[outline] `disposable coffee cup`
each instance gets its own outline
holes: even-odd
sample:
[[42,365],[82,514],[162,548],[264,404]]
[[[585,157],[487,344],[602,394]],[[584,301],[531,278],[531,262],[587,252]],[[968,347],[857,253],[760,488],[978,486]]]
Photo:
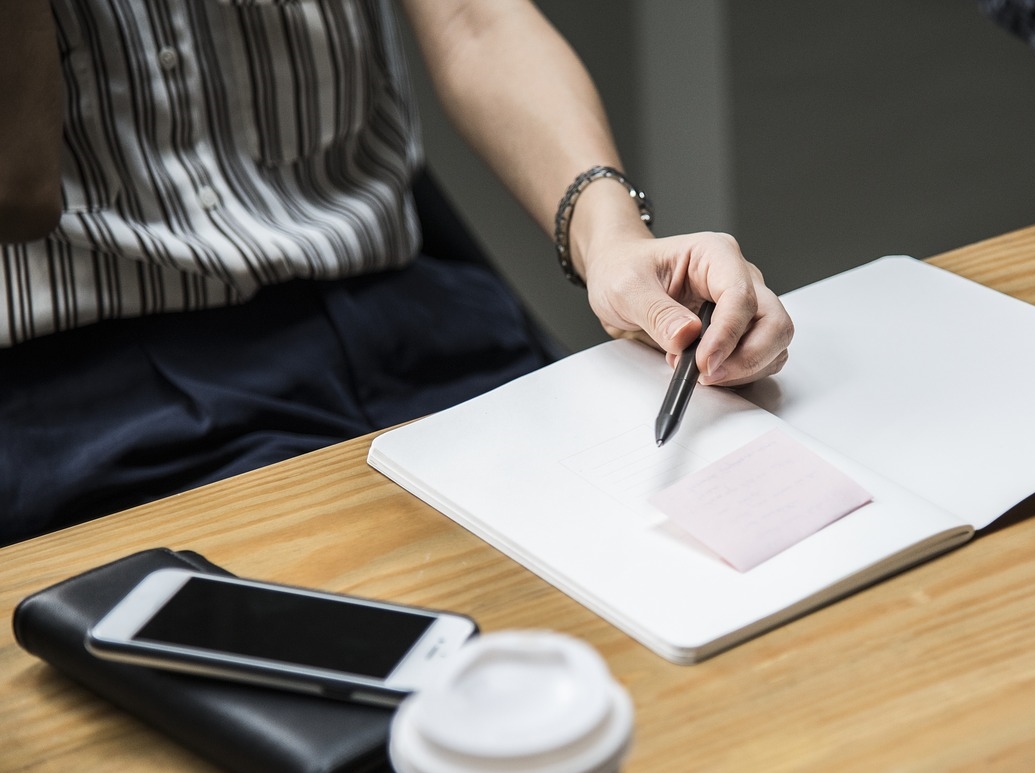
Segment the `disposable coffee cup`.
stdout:
[[488,634],[474,639],[452,657],[435,683],[403,701],[390,728],[389,757],[397,773],[617,773],[632,741],[633,707],[626,690],[614,680],[601,656],[591,646],[568,636],[549,632],[517,631]]

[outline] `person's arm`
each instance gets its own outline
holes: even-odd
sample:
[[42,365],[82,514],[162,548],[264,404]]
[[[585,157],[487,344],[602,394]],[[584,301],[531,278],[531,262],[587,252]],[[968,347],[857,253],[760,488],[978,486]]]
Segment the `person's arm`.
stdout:
[[[598,164],[622,168],[598,93],[577,56],[532,3],[522,0],[405,0],[405,7],[444,109],[469,144],[480,154],[546,232],[552,234],[557,206],[568,185],[581,173]],[[717,302],[712,324],[697,351],[704,382],[730,385],[748,382],[781,369],[793,330],[790,319],[755,267],[746,261],[731,236],[707,233],[653,240],[626,188],[611,179],[591,183],[579,197],[570,224],[571,254],[576,271],[587,282],[590,304],[610,335],[648,337],[673,359],[697,336],[700,321],[692,311],[707,297]]]
[[15,243],[41,238],[54,229],[61,214],[60,167],[62,118],[62,87],[53,17],[48,0],[0,0],[0,243]]

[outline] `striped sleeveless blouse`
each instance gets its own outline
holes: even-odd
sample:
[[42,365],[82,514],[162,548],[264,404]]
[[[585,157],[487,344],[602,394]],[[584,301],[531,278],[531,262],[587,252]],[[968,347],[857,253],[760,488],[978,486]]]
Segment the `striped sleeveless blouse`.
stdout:
[[44,241],[0,247],[0,347],[104,319],[233,304],[250,297],[260,286],[296,278],[341,278],[405,265],[419,246],[419,231],[409,191],[412,175],[422,162],[417,119],[410,94],[395,20],[388,0],[52,0],[65,84],[65,117],[62,168],[63,214],[58,229]]

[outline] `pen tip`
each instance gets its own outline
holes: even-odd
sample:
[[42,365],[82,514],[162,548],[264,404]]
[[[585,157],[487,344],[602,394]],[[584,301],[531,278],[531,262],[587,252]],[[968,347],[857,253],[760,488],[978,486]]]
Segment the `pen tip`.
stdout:
[[657,447],[661,447],[664,443],[664,440],[662,439],[657,439],[656,444],[657,442]]

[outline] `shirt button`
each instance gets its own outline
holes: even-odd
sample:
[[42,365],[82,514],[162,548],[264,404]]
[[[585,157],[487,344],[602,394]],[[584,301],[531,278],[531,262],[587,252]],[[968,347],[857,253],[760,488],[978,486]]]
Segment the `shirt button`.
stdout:
[[171,47],[162,47],[158,54],[158,59],[162,68],[168,71],[177,67],[179,63],[179,56],[175,49]]
[[202,207],[207,210],[213,209],[219,205],[220,201],[219,197],[215,190],[208,186],[203,186],[197,191],[198,201]]

